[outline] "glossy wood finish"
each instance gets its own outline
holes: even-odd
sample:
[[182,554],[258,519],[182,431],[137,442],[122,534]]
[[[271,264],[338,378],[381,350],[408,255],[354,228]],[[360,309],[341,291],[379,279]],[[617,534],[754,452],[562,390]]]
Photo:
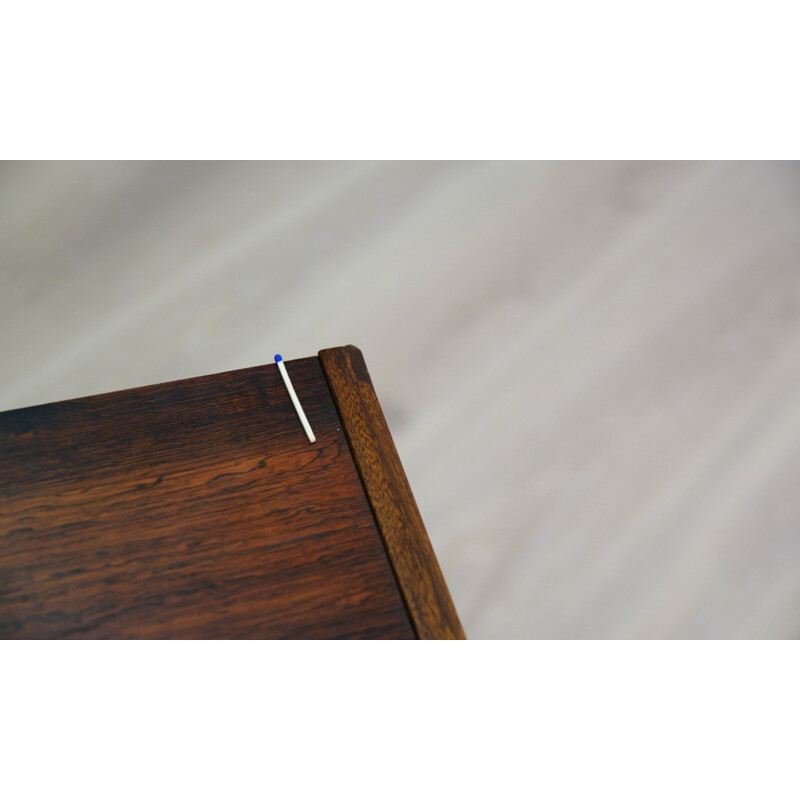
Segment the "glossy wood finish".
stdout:
[[388,554],[418,636],[425,639],[464,639],[465,635],[434,553],[360,350],[351,346],[320,351],[319,356],[368,497]]
[[286,364],[318,440],[308,443],[274,364],[261,367],[0,413],[0,637],[72,637],[374,637],[413,638],[413,631],[317,357]]

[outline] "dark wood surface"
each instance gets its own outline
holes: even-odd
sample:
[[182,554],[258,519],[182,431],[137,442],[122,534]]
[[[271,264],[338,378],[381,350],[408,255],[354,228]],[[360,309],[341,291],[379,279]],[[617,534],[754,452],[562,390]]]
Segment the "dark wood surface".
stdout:
[[309,445],[274,364],[211,376],[0,413],[0,637],[209,637],[414,637],[412,627],[317,357],[286,363],[318,441]]
[[321,350],[319,358],[327,379],[368,498],[418,637],[428,639],[464,639],[465,635],[441,572],[360,350],[353,346]]

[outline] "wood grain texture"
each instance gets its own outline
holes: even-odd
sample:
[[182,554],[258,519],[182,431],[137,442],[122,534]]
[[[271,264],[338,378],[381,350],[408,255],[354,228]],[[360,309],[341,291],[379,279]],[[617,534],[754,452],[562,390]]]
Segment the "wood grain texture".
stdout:
[[0,413],[0,636],[27,638],[75,637],[186,638],[241,637],[285,638],[376,637],[413,638],[413,632],[317,358],[307,358],[286,364],[317,437],[315,445],[307,441],[276,368],[272,365]]
[[404,598],[419,638],[428,639],[446,638],[461,639],[466,638],[434,553],[360,350],[353,346],[321,350],[318,356],[326,376],[360,474]]
[[8,162],[0,165],[0,410],[262,364],[266,342],[292,354],[315,354],[321,343],[355,342],[364,350],[391,431],[464,628],[469,638],[797,638],[800,634],[800,249],[800,164],[773,162]]

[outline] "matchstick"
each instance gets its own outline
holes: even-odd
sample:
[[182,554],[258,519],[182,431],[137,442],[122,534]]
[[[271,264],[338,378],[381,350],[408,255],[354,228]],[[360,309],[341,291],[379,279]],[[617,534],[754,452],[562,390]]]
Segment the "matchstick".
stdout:
[[280,354],[275,354],[275,361],[277,365],[296,412],[308,438],[310,443],[314,443],[316,440],[307,418],[297,396],[292,383]]

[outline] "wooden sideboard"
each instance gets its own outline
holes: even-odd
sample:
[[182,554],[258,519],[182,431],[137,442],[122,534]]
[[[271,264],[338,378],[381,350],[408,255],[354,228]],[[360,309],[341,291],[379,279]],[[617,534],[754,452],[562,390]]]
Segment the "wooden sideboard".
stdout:
[[320,351],[318,356],[287,362],[287,368],[317,440],[309,443],[274,364],[0,413],[0,638],[465,638],[359,349],[350,346]]

